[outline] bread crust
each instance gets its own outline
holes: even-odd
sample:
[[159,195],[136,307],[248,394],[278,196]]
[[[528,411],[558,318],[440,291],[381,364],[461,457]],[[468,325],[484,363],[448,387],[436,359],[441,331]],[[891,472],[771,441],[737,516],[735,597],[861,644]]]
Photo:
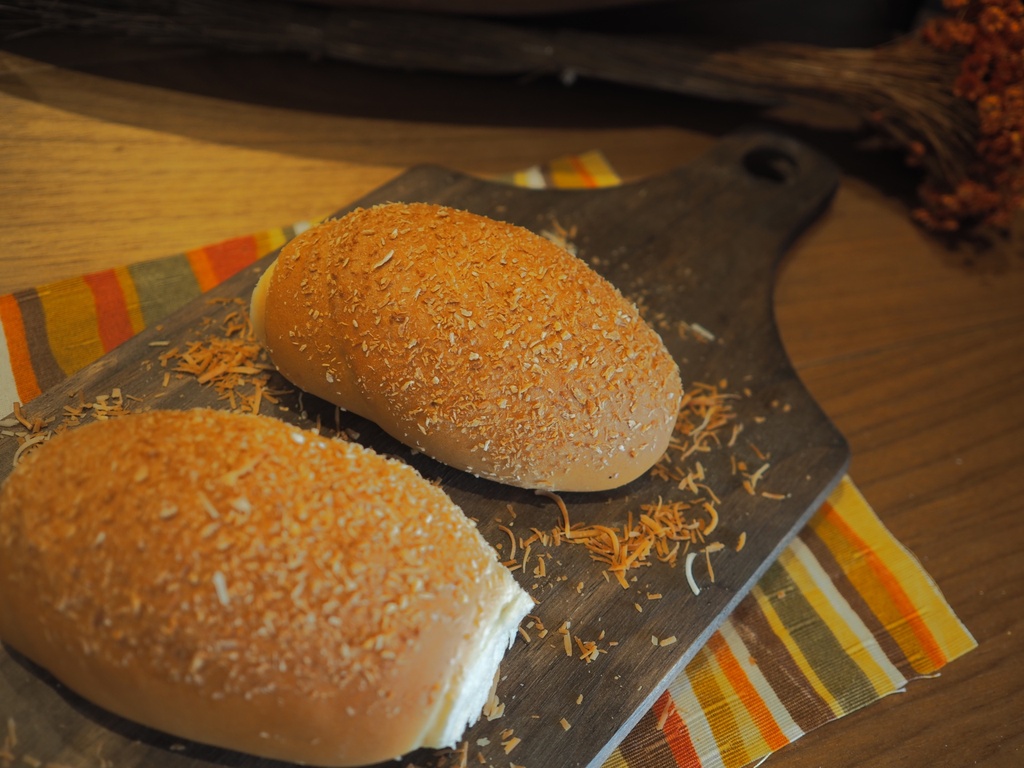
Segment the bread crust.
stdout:
[[624,485],[650,468],[664,454],[673,428],[682,391],[678,367],[656,332],[641,318],[635,306],[582,261],[546,239],[522,228],[463,211],[422,203],[362,208],[305,232],[286,245],[253,294],[253,321],[279,371],[302,389],[374,421],[398,440],[450,465],[487,478],[522,487],[566,491],[602,490]]
[[[269,418],[196,410],[152,412],[84,426],[54,438],[21,461],[0,491],[0,638],[87,699],[122,716],[184,738],[271,758],[321,765],[360,765],[391,759],[418,747],[451,745],[482,707],[500,659],[532,603],[462,511],[411,468],[350,443],[320,437]],[[482,656],[494,664],[481,669]]]

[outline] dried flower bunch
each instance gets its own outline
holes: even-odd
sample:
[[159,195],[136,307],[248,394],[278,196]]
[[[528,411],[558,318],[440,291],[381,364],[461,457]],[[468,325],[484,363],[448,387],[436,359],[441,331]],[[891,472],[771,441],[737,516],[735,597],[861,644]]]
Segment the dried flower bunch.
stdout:
[[[945,0],[944,5],[951,16],[931,20],[922,28],[921,39],[941,54],[959,57],[960,68],[952,84],[952,94],[972,105],[976,113],[977,135],[973,160],[959,178],[945,184],[930,178],[920,189],[922,207],[914,213],[915,219],[931,230],[956,231],[968,222],[1008,230],[1014,214],[1019,211],[1024,193],[1024,3],[1019,0]],[[917,153],[926,151],[923,146],[916,146]]]

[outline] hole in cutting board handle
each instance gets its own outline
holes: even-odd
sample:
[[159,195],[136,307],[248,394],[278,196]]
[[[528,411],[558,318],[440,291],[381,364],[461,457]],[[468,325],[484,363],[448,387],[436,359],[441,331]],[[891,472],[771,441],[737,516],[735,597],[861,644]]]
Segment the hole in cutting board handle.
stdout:
[[772,147],[761,147],[750,150],[743,157],[743,165],[747,172],[756,177],[778,184],[783,184],[789,182],[795,177],[798,170],[798,164],[792,156],[782,151]]

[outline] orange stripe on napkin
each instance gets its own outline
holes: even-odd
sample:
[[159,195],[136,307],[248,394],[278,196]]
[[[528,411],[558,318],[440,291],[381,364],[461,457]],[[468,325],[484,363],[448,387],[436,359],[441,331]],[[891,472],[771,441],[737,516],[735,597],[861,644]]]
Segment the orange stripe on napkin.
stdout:
[[826,503],[819,514],[822,522],[828,522],[828,526],[816,525],[815,530],[837,557],[853,562],[859,559],[864,567],[848,569],[848,578],[883,623],[909,659],[925,657],[930,667],[919,671],[927,673],[939,669],[947,662],[947,658],[917,611],[914,600],[909,597],[900,582],[868,543],[863,540],[836,511],[832,504]]
[[[0,318],[6,338],[8,355],[20,403],[25,403],[41,394],[41,389],[37,381],[31,359],[22,316],[17,300],[13,295],[2,295],[0,299]],[[4,412],[12,406],[6,403],[0,404]]]
[[726,700],[726,694],[715,672],[708,648],[704,646],[697,654],[684,673],[688,676],[693,692],[707,717],[707,721],[719,750],[721,759],[726,768],[738,768],[747,764],[752,758],[744,742],[741,725],[738,720],[736,711],[729,707],[715,706],[716,703]]
[[[700,765],[699,757],[691,739],[686,724],[676,708],[675,703],[669,691],[666,690],[655,703],[654,712],[658,722],[664,722],[662,733],[676,761],[679,766],[695,766]],[[665,708],[671,708],[666,716]]]
[[121,284],[113,270],[106,270],[101,272],[85,275],[83,279],[93,294],[95,305],[102,309],[97,314],[98,333],[105,353],[133,336],[135,332],[129,315],[125,297]]
[[197,249],[195,250],[187,251],[185,255],[201,292],[205,292],[216,286],[219,282],[216,271],[205,249]]
[[255,261],[259,255],[257,239],[251,235],[226,240],[206,247],[188,252],[187,257],[202,291],[206,291],[224,281]]
[[614,186],[621,183],[621,179],[611,167],[602,153],[597,151],[590,151],[574,157],[574,160],[590,187],[597,188]]
[[597,178],[579,158],[574,156],[560,159],[550,162],[547,175],[550,180],[550,185],[559,188],[595,188],[600,186]]
[[707,646],[715,658],[724,675],[764,739],[768,748],[773,751],[785,746],[790,741],[779,727],[775,719],[764,700],[751,682],[721,634],[716,632],[708,641]]
[[580,179],[583,186],[590,188],[596,188],[598,185],[597,181],[582,161],[574,156],[571,160],[572,165]]

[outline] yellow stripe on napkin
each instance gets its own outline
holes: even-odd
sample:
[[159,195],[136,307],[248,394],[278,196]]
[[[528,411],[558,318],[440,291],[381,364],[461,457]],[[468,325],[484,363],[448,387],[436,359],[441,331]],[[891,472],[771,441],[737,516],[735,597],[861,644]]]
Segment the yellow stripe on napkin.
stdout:
[[662,742],[672,745],[672,760],[650,758],[660,751],[649,720],[642,721],[604,768],[703,767],[737,768],[757,761],[813,729],[905,688],[910,680],[930,673],[976,647],[976,642],[950,608],[937,587],[910,552],[893,538],[850,480],[845,477],[812,520],[657,703],[656,709],[673,708],[680,713],[679,722],[665,721],[660,734]]
[[105,354],[99,334],[96,303],[92,292],[83,278],[73,278],[56,283],[37,291],[45,319],[47,336],[52,340],[59,339],[60,344],[50,344],[55,360],[65,375],[70,375]]
[[[977,644],[960,622],[946,620],[952,613],[935,584],[913,556],[891,537],[858,490],[851,483],[840,486],[829,501],[831,509],[810,524],[837,558],[858,558],[859,565],[847,574],[861,596],[900,646],[914,672],[920,675],[932,674],[949,661],[974,648]],[[850,514],[839,514],[847,509]]]

